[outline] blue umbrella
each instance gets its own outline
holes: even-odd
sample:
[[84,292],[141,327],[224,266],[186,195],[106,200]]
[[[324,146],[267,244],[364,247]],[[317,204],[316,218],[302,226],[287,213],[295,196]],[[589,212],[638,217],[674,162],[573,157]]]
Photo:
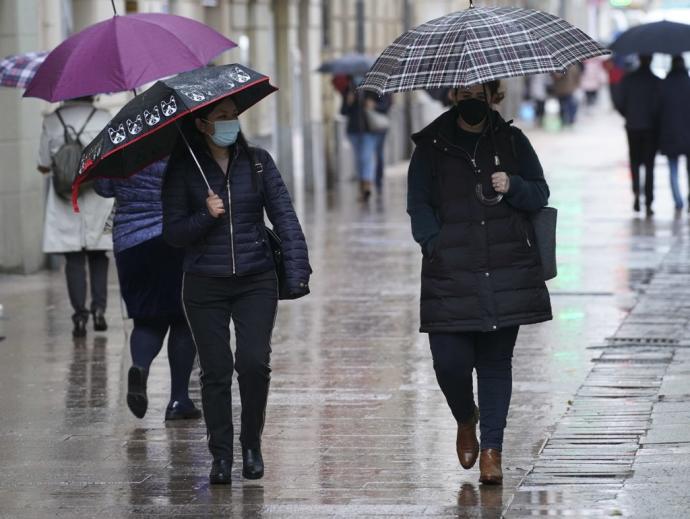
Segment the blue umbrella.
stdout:
[[369,70],[374,63],[376,59],[375,57],[354,53],[356,54],[350,54],[325,62],[319,67],[318,72],[324,73],[328,73],[336,75],[363,75]]

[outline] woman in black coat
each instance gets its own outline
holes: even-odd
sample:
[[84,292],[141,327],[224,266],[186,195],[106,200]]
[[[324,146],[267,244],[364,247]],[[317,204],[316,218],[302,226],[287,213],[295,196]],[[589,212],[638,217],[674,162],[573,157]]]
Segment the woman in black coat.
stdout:
[[[457,453],[461,465],[469,470],[479,457],[480,446],[476,434],[476,424],[480,422],[481,438],[480,481],[487,484],[502,484],[501,452],[512,387],[511,360],[520,325],[542,322],[552,318],[549,295],[543,279],[543,271],[528,213],[537,211],[547,204],[549,192],[539,160],[525,135],[501,119],[497,112],[491,111],[495,138],[490,136],[484,85],[456,90],[453,94],[456,105],[412,138],[417,145],[411,161],[408,179],[408,212],[411,218],[413,236],[422,248],[421,332],[428,333],[437,379],[458,424]],[[499,81],[485,85],[493,103],[500,102]],[[472,374],[477,369],[479,408],[474,403]],[[495,154],[500,158],[500,168],[495,165]]]
[[674,56],[671,70],[662,83],[660,101],[660,121],[659,144],[660,152],[668,157],[670,173],[670,181],[676,210],[680,211],[683,207],[683,198],[680,190],[678,178],[680,155],[690,156],[690,102],[690,78],[682,56]]
[[[292,298],[307,294],[310,272],[306,242],[286,187],[270,155],[262,149],[248,147],[240,131],[237,108],[231,97],[225,99],[194,113],[186,123],[185,133],[193,154],[181,138],[170,159],[163,189],[163,235],[171,245],[185,248],[183,288],[182,292],[183,304],[200,360],[203,410],[208,432],[208,443],[213,459],[210,479],[212,484],[229,484],[233,455],[233,430],[231,400],[231,384],[234,368],[237,372],[242,406],[240,439],[243,457],[243,477],[250,479],[262,478],[264,471],[261,444],[270,379],[271,336],[277,311],[278,283],[273,256],[264,224],[264,209],[281,241],[288,289]],[[234,360],[230,346],[230,322],[232,318],[236,335],[236,351]],[[206,185],[198,167],[203,170],[210,186]]]

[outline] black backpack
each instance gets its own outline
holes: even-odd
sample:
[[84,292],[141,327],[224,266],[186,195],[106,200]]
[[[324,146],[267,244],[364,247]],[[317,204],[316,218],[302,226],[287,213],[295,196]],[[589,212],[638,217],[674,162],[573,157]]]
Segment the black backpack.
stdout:
[[66,200],[71,200],[72,183],[78,172],[82,152],[84,147],[80,140],[81,135],[96,111],[94,107],[80,130],[76,132],[74,127],[66,125],[60,113],[60,108],[55,112],[63,128],[64,136],[64,142],[53,156],[51,160],[52,176],[54,191],[62,198]]

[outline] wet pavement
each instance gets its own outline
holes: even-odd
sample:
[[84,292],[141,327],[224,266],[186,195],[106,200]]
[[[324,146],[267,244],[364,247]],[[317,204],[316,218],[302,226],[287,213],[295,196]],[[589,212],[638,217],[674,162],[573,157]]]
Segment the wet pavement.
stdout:
[[[684,475],[690,465],[690,450],[678,428],[656,428],[683,405],[690,360],[681,346],[687,329],[682,304],[665,311],[680,295],[655,302],[645,297],[681,283],[654,275],[659,271],[688,276],[671,258],[678,235],[686,234],[686,213],[675,219],[665,169],[660,161],[655,219],[649,220],[631,214],[624,132],[614,115],[587,119],[574,131],[558,134],[530,133],[552,188],[552,205],[559,208],[559,277],[551,282],[555,320],[521,329],[514,365],[514,393],[504,449],[504,488],[478,486],[478,469],[462,471],[454,454],[455,425],[435,380],[426,337],[417,333],[420,254],[410,235],[405,199],[404,165],[392,168],[384,197],[365,208],[354,202],[353,185],[344,181],[328,200],[306,202],[301,208],[315,273],[309,298],[281,304],[273,345],[273,377],[264,437],[265,478],[259,482],[243,480],[237,463],[231,488],[210,488],[207,480],[209,461],[202,421],[165,424],[162,419],[168,397],[167,366],[163,353],[154,363],[149,383],[149,412],[142,421],[132,417],[125,405],[125,376],[129,362],[115,276],[110,280],[109,332],[73,342],[63,275],[49,271],[28,277],[0,276],[0,299],[5,311],[0,411],[0,517],[452,517],[521,517],[525,515],[580,515],[580,505],[608,490],[606,506],[591,506],[592,514],[635,515],[635,510],[654,510],[654,493],[647,493],[647,508],[638,497],[646,476],[668,469],[658,458],[673,453],[685,459]],[[674,339],[673,348],[651,349],[650,323],[661,323],[669,315],[656,339]],[[193,398],[199,402],[198,383],[194,374]],[[680,484],[668,491],[682,496]],[[568,494],[562,486],[578,487]]]

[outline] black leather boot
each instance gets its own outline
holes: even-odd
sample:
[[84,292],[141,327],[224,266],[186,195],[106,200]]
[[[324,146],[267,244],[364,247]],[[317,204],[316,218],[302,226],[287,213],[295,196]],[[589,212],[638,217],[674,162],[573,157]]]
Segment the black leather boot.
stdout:
[[209,477],[211,484],[221,484],[226,485],[231,483],[231,478],[232,460],[226,459],[218,459],[213,461],[211,471]]
[[103,310],[98,309],[93,312],[93,323],[95,331],[106,331],[108,328],[107,324]]
[[141,367],[133,365],[129,370],[128,375],[128,381],[127,404],[132,413],[138,418],[143,418],[147,410],[148,403],[147,394],[147,383],[148,371]]
[[86,326],[88,321],[88,314],[84,315],[76,315],[72,317],[74,326],[72,333],[73,338],[82,338],[86,336],[87,332]]
[[243,476],[247,479],[261,479],[264,474],[264,465],[262,455],[260,448],[252,449],[243,448],[242,452],[243,454]]

